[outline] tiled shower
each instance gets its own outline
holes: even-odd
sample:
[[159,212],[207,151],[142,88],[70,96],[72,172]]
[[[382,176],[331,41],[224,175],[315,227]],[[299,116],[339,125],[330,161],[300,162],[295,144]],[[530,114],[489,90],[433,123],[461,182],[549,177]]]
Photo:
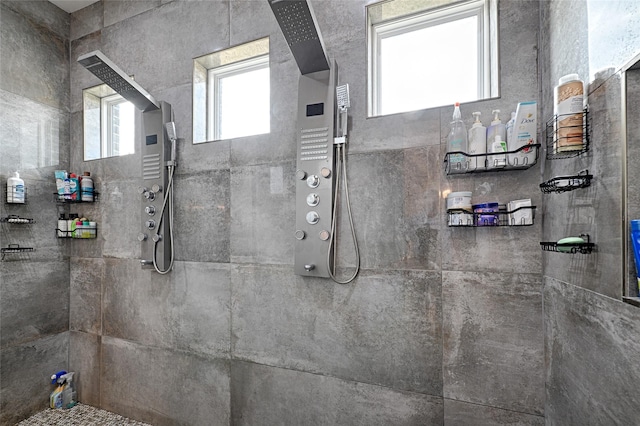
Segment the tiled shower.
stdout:
[[[15,213],[36,220],[28,226],[0,225],[0,246],[17,243],[37,250],[0,261],[0,425],[11,425],[46,407],[52,373],[64,368],[77,372],[79,401],[154,425],[359,425],[565,425],[634,424],[636,419],[640,331],[640,310],[622,302],[622,212],[621,68],[640,51],[640,5],[631,0],[602,1],[499,1],[500,98],[461,105],[468,126],[472,111],[512,110],[519,101],[537,100],[541,118],[553,114],[553,88],[560,76],[576,71],[589,82],[589,107],[593,121],[592,150],[575,160],[545,161],[523,171],[448,176],[442,167],[451,106],[366,119],[367,60],[364,0],[312,0],[327,50],[340,66],[340,81],[351,85],[351,125],[348,151],[351,198],[362,258],[362,272],[349,286],[293,274],[294,251],[296,96],[299,71],[266,1],[103,0],[69,15],[46,1],[0,1],[0,182],[18,169],[28,188],[28,203],[23,206],[0,204],[0,217]],[[164,277],[139,267],[140,154],[83,162],[82,90],[100,82],[75,61],[92,50],[101,50],[158,99],[172,103],[179,140],[175,188],[176,266]],[[269,36],[271,77],[271,133],[193,145],[191,135],[193,57]],[[448,228],[443,195],[448,191],[467,191],[504,200],[531,198],[538,209],[533,227]],[[99,223],[98,239],[76,241],[56,238],[55,170],[90,171],[101,199],[78,208]],[[592,187],[566,195],[540,193],[539,184],[549,177],[588,168],[596,175]],[[590,256],[541,252],[539,242],[578,232],[590,233],[598,247]],[[603,24],[612,16],[627,17],[617,25]],[[339,265],[349,267],[353,260],[348,253]]]

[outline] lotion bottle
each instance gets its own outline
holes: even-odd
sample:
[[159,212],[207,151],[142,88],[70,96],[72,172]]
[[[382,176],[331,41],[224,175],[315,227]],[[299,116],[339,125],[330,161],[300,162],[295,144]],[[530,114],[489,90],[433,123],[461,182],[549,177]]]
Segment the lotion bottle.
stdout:
[[[486,128],[482,124],[480,120],[481,112],[473,112],[474,122],[468,133],[469,147],[469,154],[475,155],[482,154],[486,154],[486,135],[487,137]],[[470,170],[482,170],[486,168],[485,161],[487,156],[479,156],[477,157],[470,157]]]

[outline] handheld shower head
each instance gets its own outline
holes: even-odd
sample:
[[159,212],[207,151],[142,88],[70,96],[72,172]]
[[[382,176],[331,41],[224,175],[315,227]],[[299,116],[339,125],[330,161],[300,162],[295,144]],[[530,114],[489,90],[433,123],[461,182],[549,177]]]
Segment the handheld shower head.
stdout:
[[177,139],[176,135],[176,131],[175,124],[172,120],[172,122],[169,122],[165,123],[165,127],[167,134],[168,138],[173,141]]
[[337,86],[336,91],[337,106],[341,112],[345,111],[350,108],[349,85],[345,84],[346,85]]
[[136,82],[111,61],[101,52],[97,50],[78,57],[78,62],[124,98],[133,103],[139,109],[144,112],[160,109],[158,102]]

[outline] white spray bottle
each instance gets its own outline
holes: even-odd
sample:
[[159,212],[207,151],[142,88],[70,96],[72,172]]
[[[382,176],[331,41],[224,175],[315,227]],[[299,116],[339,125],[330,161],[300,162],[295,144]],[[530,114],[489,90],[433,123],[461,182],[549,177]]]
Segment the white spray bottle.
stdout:
[[[475,155],[486,154],[486,150],[487,146],[486,141],[486,127],[483,126],[480,120],[481,112],[473,112],[474,122],[468,133],[469,147],[469,154]],[[470,157],[470,170],[482,170],[486,168],[485,161],[487,157],[481,155],[477,157]]]
[[[487,153],[490,154],[502,153],[507,151],[506,136],[506,126],[501,121],[499,117],[500,110],[497,109],[492,111],[494,118],[487,130]],[[506,166],[506,155],[487,155],[487,168],[501,168]]]

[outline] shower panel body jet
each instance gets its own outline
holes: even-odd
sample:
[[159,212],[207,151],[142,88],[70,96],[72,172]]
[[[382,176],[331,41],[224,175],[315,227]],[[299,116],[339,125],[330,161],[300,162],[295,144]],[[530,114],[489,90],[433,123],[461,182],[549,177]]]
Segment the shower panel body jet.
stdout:
[[142,157],[142,186],[138,189],[143,198],[141,218],[141,231],[137,237],[141,244],[142,267],[153,265],[158,272],[165,273],[169,271],[173,262],[173,252],[171,232],[172,210],[164,208],[170,194],[173,171],[175,167],[175,134],[168,136],[166,124],[173,122],[171,104],[161,101],[157,101],[136,82],[119,68],[100,51],[94,51],[78,57],[78,62],[124,98],[131,102],[142,112],[143,126]]

